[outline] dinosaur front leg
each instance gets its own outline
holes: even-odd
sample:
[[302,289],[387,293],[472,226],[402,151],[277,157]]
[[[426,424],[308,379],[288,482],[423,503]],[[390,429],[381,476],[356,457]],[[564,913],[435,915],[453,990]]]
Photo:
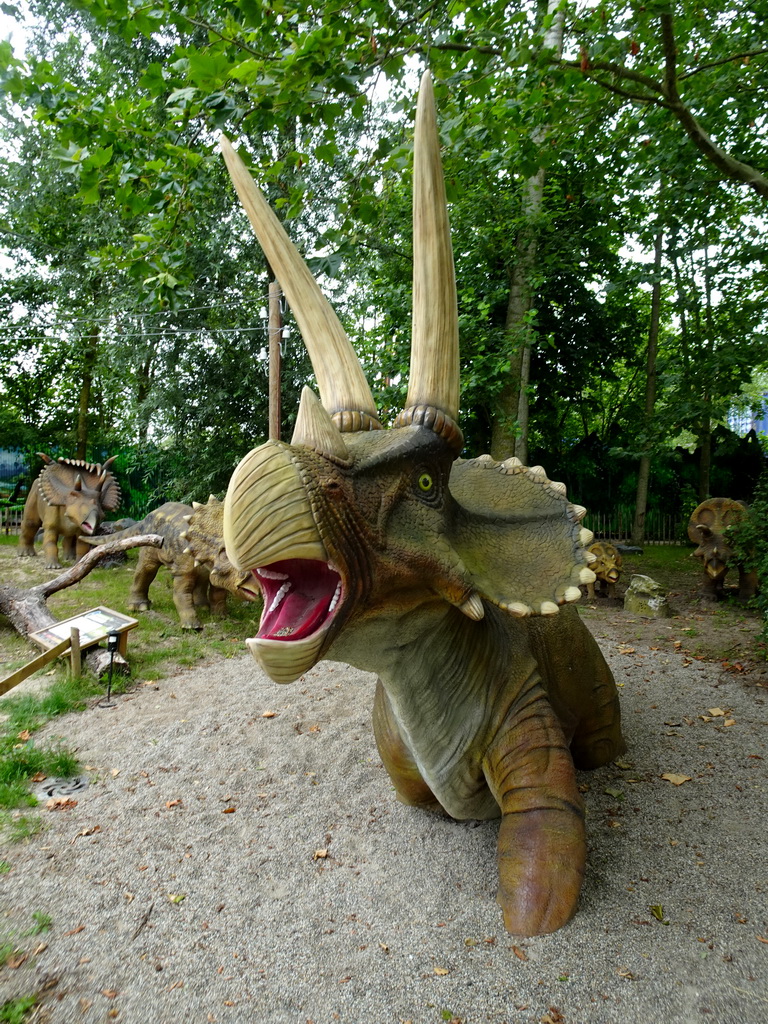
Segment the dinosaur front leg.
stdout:
[[406,804],[429,809],[438,809],[440,806],[431,790],[423,778],[408,746],[403,738],[385,689],[379,679],[376,688],[373,713],[373,727],[378,750],[384,765],[393,783],[399,800]]
[[57,528],[44,527],[43,542],[43,548],[46,568],[61,568],[58,553],[58,532]]
[[483,766],[488,784],[501,809],[502,817],[498,842],[499,889],[497,898],[503,910],[505,927],[510,933],[529,936],[553,932],[568,922],[575,912],[582,883],[586,858],[586,846],[583,805],[577,789],[574,767],[563,732],[544,692],[535,682],[515,704],[484,758]]
[[211,617],[222,618],[226,616],[227,608],[227,591],[223,588],[210,585],[208,592],[208,596],[210,607]]
[[173,574],[173,598],[179,617],[182,629],[202,630],[203,626],[197,615],[195,600],[198,584],[198,573],[179,572]]

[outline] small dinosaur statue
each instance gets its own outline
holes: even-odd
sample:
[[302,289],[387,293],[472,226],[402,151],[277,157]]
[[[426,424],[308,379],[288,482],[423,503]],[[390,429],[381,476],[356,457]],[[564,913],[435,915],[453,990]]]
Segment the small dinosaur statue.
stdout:
[[608,598],[612,599],[615,595],[615,587],[621,575],[622,563],[622,556],[615,546],[606,541],[596,541],[588,547],[588,551],[594,555],[596,560],[590,566],[596,577],[595,583],[587,583],[587,595],[590,600],[594,600],[596,587],[600,583],[601,589]]
[[18,555],[22,557],[35,557],[34,538],[42,525],[43,531],[43,546],[46,568],[61,568],[58,553],[58,539],[62,537],[62,553],[64,560],[73,561],[83,556],[89,549],[82,538],[92,535],[107,513],[116,509],[120,503],[121,493],[119,485],[109,468],[117,456],[110,457],[103,464],[95,464],[77,459],[60,458],[56,461],[44,453],[37,453],[46,465],[31,487],[25,503],[21,526]]
[[[700,503],[691,515],[688,526],[688,536],[697,546],[692,555],[700,560],[704,569],[702,592],[706,598],[715,599],[723,596],[725,579],[733,551],[731,543],[727,538],[726,531],[729,526],[734,526],[745,518],[747,509],[744,503],[729,498],[715,497]],[[738,565],[739,583],[738,596],[740,600],[747,600],[756,594],[758,583],[757,573]]]
[[260,590],[250,573],[235,569],[225,554],[222,528],[223,504],[211,494],[207,504],[194,502],[191,506],[177,502],[168,502],[150,512],[143,520],[120,532],[104,537],[92,538],[87,544],[95,546],[142,534],[157,534],[164,538],[162,547],[142,547],[140,551],[127,606],[129,610],[146,611],[151,608],[149,588],[162,566],[168,567],[173,579],[173,599],[183,629],[200,630],[204,627],[196,614],[199,608],[210,608],[211,614],[220,618],[226,614],[226,596],[229,591],[244,601],[255,601],[260,595]]
[[266,672],[277,682],[292,682],[324,656],[379,674],[372,719],[378,748],[401,801],[426,808],[441,808],[456,819],[501,819],[498,843],[499,899],[508,931],[526,936],[550,932],[562,927],[576,911],[586,860],[584,812],[573,766],[593,769],[624,751],[616,686],[598,646],[572,606],[581,596],[579,584],[595,581],[584,546],[593,536],[579,525],[586,511],[568,502],[563,485],[549,481],[542,467],[525,468],[515,457],[500,463],[487,456],[462,461],[463,436],[459,426],[459,363],[456,289],[431,79],[425,74],[419,95],[414,142],[414,262],[413,325],[409,386],[405,409],[383,430],[367,381],[343,327],[230,143],[222,137],[224,159],[257,237],[291,305],[314,368],[321,399],[304,389],[291,444],[270,440],[246,455],[232,474],[224,505],[224,538],[232,565],[254,573],[264,592],[264,607],[257,636],[247,643]]

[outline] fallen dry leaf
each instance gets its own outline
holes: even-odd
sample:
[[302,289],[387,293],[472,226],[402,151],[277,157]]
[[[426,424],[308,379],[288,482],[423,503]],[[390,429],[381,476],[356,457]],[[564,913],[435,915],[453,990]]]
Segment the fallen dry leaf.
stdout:
[[108,998],[111,999],[115,999],[118,993],[117,990],[111,989],[104,989],[106,990],[101,990],[103,995]]
[[236,809],[235,807],[231,806],[230,806],[223,809],[221,813],[228,814],[235,813]]
[[724,717],[726,713],[725,711],[719,708],[709,708],[708,713],[713,717]]
[[272,718],[276,717],[276,712],[272,711],[264,711],[261,717],[264,718]]
[[31,734],[29,730],[22,730],[17,737],[18,738],[25,741],[31,738]]
[[765,937],[760,935],[756,935],[756,937],[759,941],[763,943],[768,944],[768,937]]
[[67,797],[60,796],[49,799],[46,803],[46,808],[53,811],[64,810],[68,810],[77,806],[78,801]]
[[730,718],[725,720],[723,724],[725,726],[723,727],[728,727],[732,726],[736,724],[736,720],[734,718]]
[[15,951],[5,961],[6,966],[12,969],[16,969],[22,965],[27,959],[27,953],[20,951]]
[[325,859],[329,856],[327,847],[322,849],[316,849],[313,855],[313,860],[321,859]]
[[668,781],[677,786],[681,785],[686,782],[691,780],[692,777],[673,773],[663,773],[660,778]]
[[434,967],[434,974],[441,976],[445,976],[450,973],[448,969],[441,967]]
[[69,931],[64,933],[65,936],[70,936],[81,932],[85,929],[85,925],[81,924],[75,928]]
[[166,801],[166,808],[170,809],[174,807],[182,805],[182,799],[173,799],[175,800]]
[[527,961],[528,959],[527,955],[524,950],[514,944],[511,949],[515,956],[522,961]]

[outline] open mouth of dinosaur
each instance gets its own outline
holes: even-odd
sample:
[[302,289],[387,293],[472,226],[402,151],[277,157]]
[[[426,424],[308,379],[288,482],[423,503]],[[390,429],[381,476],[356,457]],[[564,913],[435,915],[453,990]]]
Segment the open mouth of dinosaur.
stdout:
[[84,534],[91,535],[93,532],[93,527],[91,523],[86,520],[81,523],[81,529]]
[[327,562],[307,559],[287,559],[256,568],[254,572],[263,591],[264,606],[257,638],[263,640],[290,641],[303,640],[325,630],[330,624],[339,605],[342,594],[342,578]]

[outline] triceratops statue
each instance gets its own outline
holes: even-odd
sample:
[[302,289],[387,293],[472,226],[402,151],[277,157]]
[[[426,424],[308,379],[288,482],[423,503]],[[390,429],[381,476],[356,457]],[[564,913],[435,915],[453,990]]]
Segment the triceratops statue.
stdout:
[[525,936],[550,932],[564,925],[575,912],[586,863],[584,812],[573,766],[593,769],[624,751],[615,683],[596,643],[569,603],[580,600],[579,584],[594,580],[583,544],[593,537],[579,526],[585,510],[568,503],[563,485],[549,481],[541,467],[526,469],[518,460],[458,459],[464,441],[458,424],[459,364],[456,288],[431,80],[424,76],[417,111],[414,151],[414,273],[411,363],[407,404],[390,429],[382,429],[372,395],[350,341],[306,266],[226,138],[221,146],[236,189],[293,310],[315,371],[321,401],[305,388],[291,444],[271,440],[249,453],[233,472],[225,501],[224,531],[227,553],[234,566],[252,571],[263,589],[264,607],[258,634],[247,644],[274,681],[290,683],[326,656],[379,674],[373,716],[378,749],[401,801],[444,811],[456,819],[501,819],[498,843],[499,899],[508,931]]
[[[703,595],[710,600],[723,596],[725,579],[734,550],[726,532],[728,527],[737,525],[746,517],[747,508],[742,502],[727,498],[716,497],[707,499],[698,505],[691,515],[688,526],[688,537],[698,546],[692,555],[700,560],[704,568]],[[755,596],[758,582],[756,573],[738,565],[739,585],[738,596],[740,600],[747,600]]]
[[80,459],[60,458],[56,461],[44,453],[37,453],[46,465],[31,487],[25,504],[20,531],[18,557],[35,556],[34,539],[41,525],[43,529],[43,547],[46,568],[60,568],[58,553],[58,539],[62,536],[62,555],[65,560],[75,561],[91,550],[80,538],[92,535],[108,513],[120,505],[121,495],[120,486],[109,468],[117,456],[110,457],[103,464],[93,464]]

